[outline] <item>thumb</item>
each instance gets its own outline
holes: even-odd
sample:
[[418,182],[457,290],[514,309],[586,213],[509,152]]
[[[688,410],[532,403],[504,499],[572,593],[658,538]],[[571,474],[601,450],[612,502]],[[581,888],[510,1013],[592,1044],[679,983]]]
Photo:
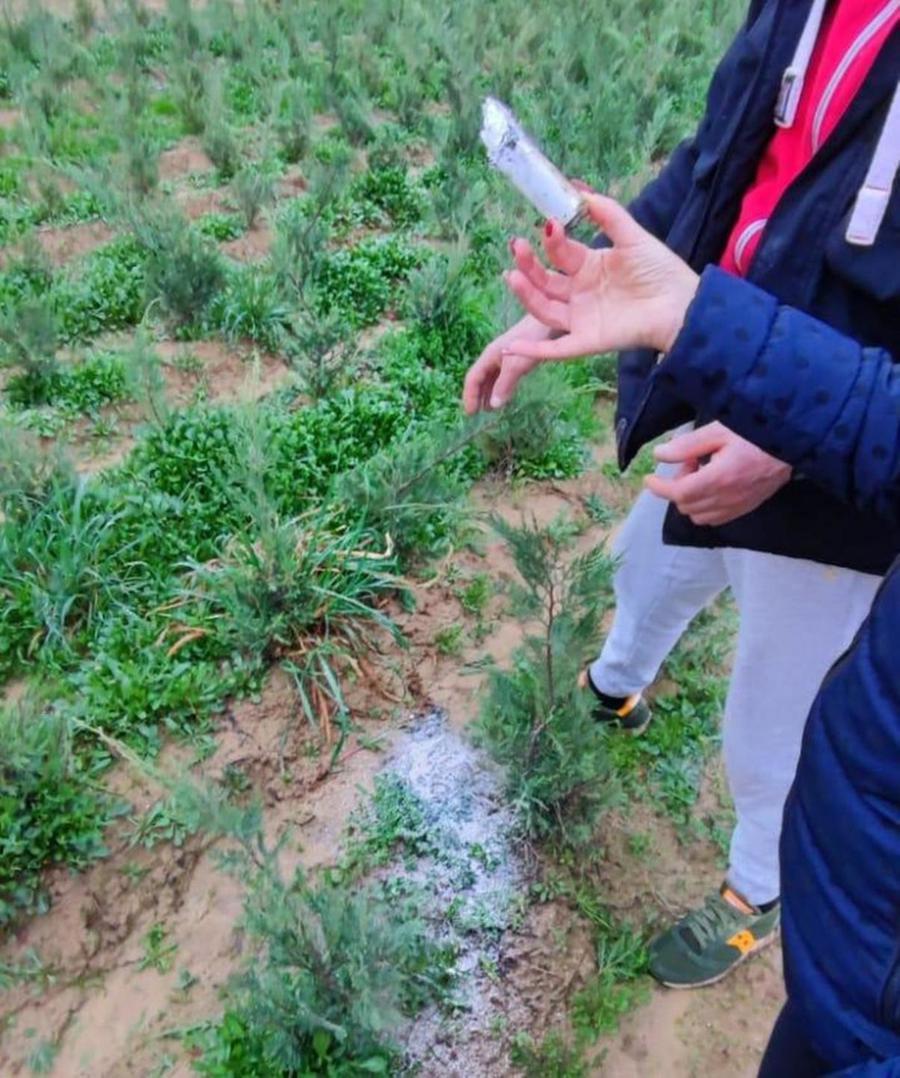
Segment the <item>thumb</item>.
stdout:
[[660,462],[676,463],[700,458],[717,451],[724,444],[723,430],[716,424],[709,424],[700,428],[675,437],[668,442],[655,448],[654,453],[655,459]]
[[614,245],[627,245],[639,243],[648,235],[625,208],[615,200],[609,197],[597,194],[586,195],[585,202],[590,219],[604,231]]
[[490,400],[491,409],[498,409],[504,406],[513,395],[519,381],[540,363],[541,359],[505,353],[502,359],[502,365],[494,385]]

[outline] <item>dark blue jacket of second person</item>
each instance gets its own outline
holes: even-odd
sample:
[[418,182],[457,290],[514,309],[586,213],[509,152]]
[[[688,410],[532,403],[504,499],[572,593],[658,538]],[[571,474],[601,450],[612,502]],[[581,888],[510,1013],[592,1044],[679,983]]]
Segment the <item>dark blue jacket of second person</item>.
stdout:
[[[856,193],[862,185],[900,73],[900,31],[895,31],[882,49],[860,93],[809,166],[788,189],[764,231],[747,278],[783,302],[812,315],[863,344],[881,347],[900,357],[900,186],[898,182],[874,246],[862,247],[849,244],[844,235]],[[782,74],[790,61],[811,6],[811,0],[756,0],[740,33],[720,65],[710,86],[706,114],[694,138],[677,149],[661,174],[630,207],[637,219],[699,271],[718,261],[763,152],[774,131],[773,116]],[[741,547],[806,558],[881,575],[900,548],[900,524],[860,513],[801,474],[755,511],[721,528],[698,527],[671,508],[665,527],[665,540],[684,545]],[[657,357],[644,350],[620,357],[617,432],[621,464],[625,466],[642,444],[692,418],[705,422],[709,415],[664,392],[648,393],[648,377]]]
[[[781,841],[782,906],[786,985],[815,1052],[846,1078],[900,1078],[900,558],[890,570],[855,641],[826,677],[807,720],[796,778],[785,809]],[[744,282],[713,268],[707,269],[676,345],[650,376],[649,392],[684,401],[802,471],[812,483],[886,529],[900,527],[900,370],[896,355],[860,344]]]

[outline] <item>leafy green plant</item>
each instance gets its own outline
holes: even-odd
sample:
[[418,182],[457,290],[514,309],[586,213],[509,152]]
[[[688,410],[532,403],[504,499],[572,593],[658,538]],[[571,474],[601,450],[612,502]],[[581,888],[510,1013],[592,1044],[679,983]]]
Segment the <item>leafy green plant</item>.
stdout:
[[398,228],[409,228],[422,218],[424,202],[421,190],[411,181],[406,168],[398,164],[377,169],[371,169],[365,173],[353,184],[351,194],[354,205],[370,206],[375,212],[373,223],[391,224]]
[[434,645],[437,652],[443,656],[460,658],[464,647],[464,631],[462,625],[454,625],[444,627],[436,632],[434,638]]
[[344,870],[353,874],[363,873],[385,865],[400,855],[406,861],[435,855],[438,849],[424,803],[400,776],[389,772],[376,777],[371,802],[352,816],[349,827],[349,840],[343,863]]
[[206,236],[219,242],[224,242],[232,240],[243,234],[245,227],[243,222],[236,214],[224,213],[210,213],[202,216],[195,222],[195,226],[202,236]]
[[494,587],[490,575],[486,572],[481,572],[476,574],[463,586],[457,590],[457,596],[464,611],[480,619],[483,617],[494,593]]
[[151,849],[162,842],[166,842],[178,848],[182,847],[191,833],[190,827],[179,814],[177,802],[172,797],[156,802],[136,823],[131,840],[131,845],[140,845],[147,849]]
[[53,396],[53,403],[68,414],[79,414],[94,413],[106,405],[126,398],[129,391],[126,363],[121,355],[102,352],[86,356],[80,363],[61,367]]
[[47,907],[42,890],[41,873],[45,865],[60,863],[81,867],[106,854],[102,836],[110,808],[79,767],[66,723],[59,715],[27,703],[0,709],[0,844],[5,852],[0,862],[0,927],[9,923],[17,914]]
[[161,973],[167,973],[173,968],[178,944],[167,942],[167,930],[162,923],[157,922],[152,925],[142,939],[144,953],[138,964],[138,970],[154,969]]
[[144,270],[144,252],[132,237],[124,237],[99,248],[55,283],[49,297],[57,316],[61,341],[68,342],[87,340],[103,332],[138,324],[144,312],[145,283]]
[[521,580],[509,592],[515,614],[525,622],[538,622],[541,631],[528,633],[514,655],[511,670],[491,669],[482,710],[476,725],[476,736],[507,770],[507,789],[524,835],[533,840],[550,839],[575,846],[589,841],[601,812],[616,800],[616,787],[609,762],[604,730],[592,718],[590,701],[577,682],[587,656],[597,649],[602,615],[610,603],[613,563],[600,548],[572,558],[566,556],[568,537],[560,527],[541,528],[534,522],[516,527],[496,518],[493,525],[508,545]]
[[572,1021],[581,1039],[594,1039],[598,1036],[611,1033],[618,1028],[621,1018],[649,995],[649,984],[646,976],[647,962],[646,942],[641,935],[628,926],[605,923],[598,932],[596,947],[598,971],[588,984],[575,995],[572,1004]]
[[325,257],[317,275],[316,288],[319,309],[325,313],[337,307],[352,325],[360,327],[374,323],[398,294],[398,284],[403,281],[420,259],[417,253],[394,236],[384,239],[366,240],[351,248],[341,249]]

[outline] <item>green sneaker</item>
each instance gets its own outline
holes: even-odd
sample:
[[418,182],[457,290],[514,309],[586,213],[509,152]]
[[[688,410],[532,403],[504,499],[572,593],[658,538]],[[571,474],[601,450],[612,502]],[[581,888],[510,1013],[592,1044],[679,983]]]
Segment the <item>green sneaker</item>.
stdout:
[[[614,724],[623,731],[633,735],[638,735],[646,729],[652,717],[652,713],[642,694],[637,693],[627,699],[622,708],[614,709],[606,706],[598,698],[594,706],[593,712],[595,719],[599,722]],[[600,695],[590,676],[589,670],[585,668],[579,678],[579,687],[583,689],[588,688],[596,696]]]
[[776,938],[780,921],[780,902],[765,912],[749,904],[724,884],[720,891],[708,897],[703,907],[690,913],[653,941],[650,947],[649,971],[658,981],[672,988],[695,988],[716,983],[744,961]]

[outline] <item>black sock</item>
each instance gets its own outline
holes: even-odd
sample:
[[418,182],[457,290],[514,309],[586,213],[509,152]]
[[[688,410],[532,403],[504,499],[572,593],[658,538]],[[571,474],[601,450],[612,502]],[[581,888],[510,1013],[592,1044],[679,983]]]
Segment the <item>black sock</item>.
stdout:
[[630,698],[630,696],[619,697],[606,694],[599,690],[594,683],[589,670],[588,671],[588,681],[591,688],[598,699],[603,706],[612,710],[618,711],[623,707]]
[[760,904],[756,907],[763,913],[769,913],[779,902],[781,897],[777,897],[766,903]]
[[631,697],[618,697],[610,696],[601,692],[597,691],[596,695],[603,706],[609,709],[617,711],[621,709]]

